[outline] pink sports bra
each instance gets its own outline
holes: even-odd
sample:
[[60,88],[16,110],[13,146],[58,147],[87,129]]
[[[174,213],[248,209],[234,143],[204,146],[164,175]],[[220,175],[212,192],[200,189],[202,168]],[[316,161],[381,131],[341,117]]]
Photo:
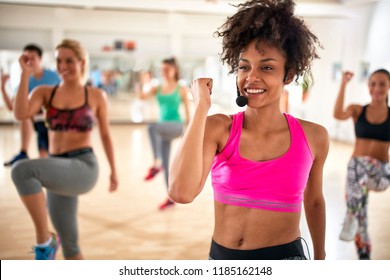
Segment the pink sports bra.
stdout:
[[81,106],[77,108],[73,109],[59,109],[52,106],[52,100],[58,87],[58,84],[53,90],[50,97],[49,103],[48,103],[46,116],[48,125],[50,130],[57,131],[69,131],[86,132],[91,130],[93,126],[94,120],[94,115],[92,110],[88,104],[88,94],[87,87],[85,87],[85,103]]
[[225,146],[220,153],[215,156],[211,171],[212,183],[214,191],[214,199],[224,204],[282,212],[300,212],[302,204],[304,190],[306,186],[310,171],[313,161],[313,157],[303,130],[300,124],[295,118],[288,114],[284,114],[289,126],[291,138],[290,146],[287,152],[278,158],[270,160],[257,162],[245,159],[240,156],[239,149],[240,139],[244,117],[244,111],[233,115],[232,125],[229,138]]

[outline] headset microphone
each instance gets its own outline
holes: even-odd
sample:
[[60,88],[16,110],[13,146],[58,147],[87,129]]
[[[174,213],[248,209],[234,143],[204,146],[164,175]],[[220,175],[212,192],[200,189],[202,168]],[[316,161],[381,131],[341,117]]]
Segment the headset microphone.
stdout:
[[240,95],[240,94],[237,83],[237,78],[236,80],[236,85],[237,93],[236,104],[241,107],[242,107],[246,106],[248,102],[248,98],[244,96]]
[[247,105],[248,101],[247,97],[241,95],[237,97],[236,100],[236,104],[241,107],[243,107]]
[[[237,94],[236,103],[238,106],[243,107],[247,105],[248,103],[248,99],[247,97],[240,94],[237,83],[237,78],[236,80],[236,84]],[[286,72],[285,78],[284,76],[283,82],[286,83],[288,79],[288,76]]]

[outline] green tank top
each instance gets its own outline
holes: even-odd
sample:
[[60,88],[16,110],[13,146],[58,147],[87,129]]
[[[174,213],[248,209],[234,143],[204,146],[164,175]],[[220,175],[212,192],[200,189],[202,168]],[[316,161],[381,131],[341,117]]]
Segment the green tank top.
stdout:
[[160,120],[161,122],[168,121],[175,121],[182,122],[181,116],[180,115],[179,108],[181,101],[181,97],[179,93],[180,88],[179,84],[172,93],[162,93],[161,91],[161,87],[158,88],[157,94],[157,98],[159,105],[160,116]]

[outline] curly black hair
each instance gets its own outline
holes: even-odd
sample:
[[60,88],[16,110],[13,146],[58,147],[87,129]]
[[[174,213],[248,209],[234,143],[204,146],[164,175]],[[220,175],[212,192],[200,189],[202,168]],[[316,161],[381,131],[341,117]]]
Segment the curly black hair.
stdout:
[[285,74],[292,70],[298,77],[310,72],[311,64],[312,60],[319,57],[316,51],[316,45],[323,48],[317,37],[308,29],[303,20],[294,15],[295,3],[291,0],[252,0],[237,5],[238,11],[232,16],[228,17],[226,21],[214,34],[217,37],[223,37],[221,58],[222,62],[228,64],[230,68],[230,74],[237,72],[240,53],[247,47],[250,42],[256,40],[256,48],[260,51],[259,43],[264,43],[277,48],[285,54],[286,59]]

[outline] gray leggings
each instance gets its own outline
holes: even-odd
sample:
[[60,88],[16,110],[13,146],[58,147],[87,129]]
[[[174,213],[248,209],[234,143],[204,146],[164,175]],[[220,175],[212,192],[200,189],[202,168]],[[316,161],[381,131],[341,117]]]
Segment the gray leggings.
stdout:
[[42,191],[43,186],[47,189],[47,204],[52,223],[61,238],[62,242],[63,253],[66,258],[77,255],[80,251],[78,243],[77,211],[78,195],[88,192],[94,187],[98,177],[98,162],[91,148],[79,150],[59,155],[51,155],[49,158],[18,161],[12,168],[12,178],[20,196],[36,194]]
[[163,165],[166,184],[167,187],[168,185],[169,161],[170,155],[171,141],[176,138],[180,136],[183,130],[183,123],[179,122],[170,122],[166,122],[150,124],[148,128],[149,135],[153,152],[154,159],[160,158],[162,161],[162,165]]

